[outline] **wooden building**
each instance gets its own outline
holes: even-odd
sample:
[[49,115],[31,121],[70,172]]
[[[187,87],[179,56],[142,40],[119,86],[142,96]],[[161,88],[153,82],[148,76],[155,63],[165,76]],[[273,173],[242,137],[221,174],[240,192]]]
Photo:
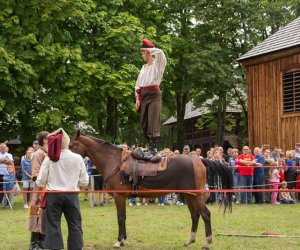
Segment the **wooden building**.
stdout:
[[261,146],[268,143],[271,147],[277,146],[285,150],[294,148],[296,142],[300,142],[300,17],[295,20],[268,38],[243,56],[239,58],[239,62],[246,67],[247,73],[248,116],[248,130],[250,147]]

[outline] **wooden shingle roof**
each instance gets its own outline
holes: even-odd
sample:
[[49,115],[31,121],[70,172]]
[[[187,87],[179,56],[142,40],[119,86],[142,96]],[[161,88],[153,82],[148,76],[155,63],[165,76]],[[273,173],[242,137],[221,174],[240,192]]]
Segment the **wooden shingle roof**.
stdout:
[[[194,106],[192,101],[189,101],[186,105],[185,109],[185,113],[184,120],[190,119],[193,118],[200,117],[201,115],[208,114],[212,112],[210,108],[209,107],[216,98],[215,96],[213,99],[209,99],[204,103],[202,107],[199,108],[195,107]],[[232,102],[226,108],[226,112],[229,113],[241,113],[242,111],[242,109],[238,103],[234,100],[232,100]],[[177,119],[173,116],[171,116],[168,120],[163,123],[163,125],[167,125],[172,124],[177,122]]]
[[248,52],[239,58],[238,61],[242,61],[247,60],[251,58],[257,57],[274,52],[276,52],[290,48],[300,45],[300,16],[286,26],[282,28],[278,31],[259,44]]

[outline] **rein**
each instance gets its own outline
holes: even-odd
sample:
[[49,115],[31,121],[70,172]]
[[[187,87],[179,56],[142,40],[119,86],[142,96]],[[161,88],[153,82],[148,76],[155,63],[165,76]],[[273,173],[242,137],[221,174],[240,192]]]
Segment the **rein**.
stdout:
[[[127,152],[123,149],[121,160],[121,162],[117,165],[115,167],[111,173],[104,179],[103,184],[105,187],[108,181],[109,182],[112,177],[118,172],[123,164],[128,160],[131,155],[132,154],[128,154],[125,158],[124,156],[126,153]],[[76,148],[77,148],[78,145],[78,141],[75,142],[77,143],[74,143],[73,147]]]
[[121,161],[113,170],[104,180],[103,183],[104,186],[106,186],[107,182],[110,181],[110,180],[120,169],[123,164],[128,160],[131,155],[132,154],[128,154],[125,158],[121,160]]

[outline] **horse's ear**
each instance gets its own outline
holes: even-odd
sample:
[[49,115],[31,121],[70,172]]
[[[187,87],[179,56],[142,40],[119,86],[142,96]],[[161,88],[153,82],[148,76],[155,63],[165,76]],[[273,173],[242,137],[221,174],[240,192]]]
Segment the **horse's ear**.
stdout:
[[80,129],[77,129],[76,131],[75,138],[77,139],[81,134]]

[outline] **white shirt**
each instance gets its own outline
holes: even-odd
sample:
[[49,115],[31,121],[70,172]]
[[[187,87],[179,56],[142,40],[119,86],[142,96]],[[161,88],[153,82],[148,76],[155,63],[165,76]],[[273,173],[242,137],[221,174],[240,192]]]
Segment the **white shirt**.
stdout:
[[[10,153],[4,152],[5,153],[0,152],[0,159],[4,159],[14,161],[12,155]],[[8,164],[4,163],[0,163],[0,174],[3,175],[8,174],[7,170]]]
[[144,64],[139,74],[137,81],[136,80],[135,90],[137,90],[143,87],[158,85],[159,86],[162,80],[163,75],[165,67],[167,63],[166,57],[164,53],[161,49],[155,48],[149,48],[150,54],[155,57],[154,61],[150,64]]
[[270,181],[272,181],[279,182],[280,180],[279,176],[278,178],[279,172],[277,169],[275,169],[271,172]]
[[55,162],[51,161],[47,156],[41,166],[40,171],[37,178],[36,183],[39,187],[46,187],[47,190],[68,191],[80,191],[79,186],[87,186],[89,182],[89,178],[82,157],[78,154],[72,152],[68,149],[62,149],[59,161]]

